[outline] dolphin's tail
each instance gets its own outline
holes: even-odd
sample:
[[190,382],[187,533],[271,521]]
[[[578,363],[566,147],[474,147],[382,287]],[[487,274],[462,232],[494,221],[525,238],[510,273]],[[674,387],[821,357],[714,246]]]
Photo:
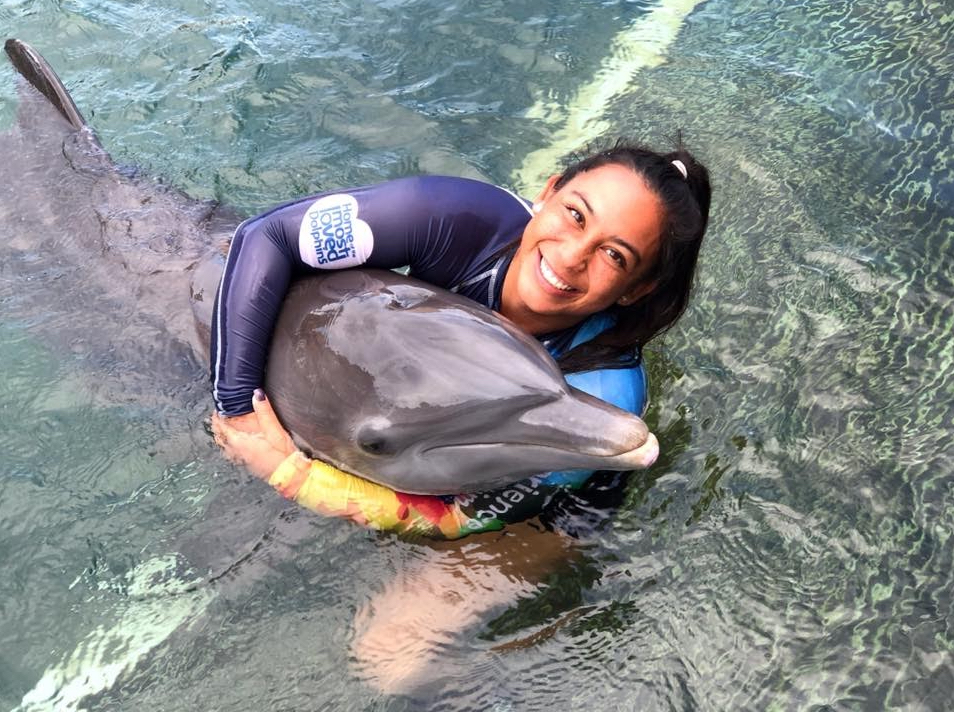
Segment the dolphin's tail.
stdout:
[[5,44],[5,50],[11,62],[17,71],[35,88],[48,99],[48,100],[73,127],[80,130],[88,127],[87,123],[61,80],[43,57],[29,45],[17,39],[8,39]]

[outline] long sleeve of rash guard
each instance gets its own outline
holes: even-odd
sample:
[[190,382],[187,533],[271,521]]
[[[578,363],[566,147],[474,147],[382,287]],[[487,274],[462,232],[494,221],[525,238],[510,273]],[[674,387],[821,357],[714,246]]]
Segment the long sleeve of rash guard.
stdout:
[[467,179],[430,176],[397,180],[383,184],[305,198],[278,207],[240,225],[233,238],[216,301],[212,326],[211,375],[217,410],[230,416],[249,412],[253,390],[262,385],[269,341],[291,279],[309,271],[363,266],[390,269],[409,265],[413,275],[438,286],[448,287],[462,280],[493,251],[520,234],[529,216],[524,202],[499,187]]

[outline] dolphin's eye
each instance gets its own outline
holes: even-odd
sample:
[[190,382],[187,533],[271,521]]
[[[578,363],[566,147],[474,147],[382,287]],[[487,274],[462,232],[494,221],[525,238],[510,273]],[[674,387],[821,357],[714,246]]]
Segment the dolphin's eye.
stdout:
[[394,436],[393,425],[388,419],[381,417],[375,417],[367,420],[358,426],[354,435],[354,443],[365,453],[378,456],[392,455],[400,449],[400,445]]
[[370,427],[365,427],[358,432],[356,436],[356,443],[360,449],[369,454],[379,456],[393,454],[394,447],[394,443],[376,428]]
[[370,438],[359,441],[359,447],[363,450],[371,454],[382,454],[385,448],[385,440],[378,438]]

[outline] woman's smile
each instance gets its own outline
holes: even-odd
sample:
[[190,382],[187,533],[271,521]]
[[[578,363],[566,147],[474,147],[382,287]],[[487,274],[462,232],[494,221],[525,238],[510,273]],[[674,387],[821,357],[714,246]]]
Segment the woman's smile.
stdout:
[[546,260],[541,253],[539,255],[539,273],[546,285],[550,286],[559,293],[568,294],[580,291],[560,278]]

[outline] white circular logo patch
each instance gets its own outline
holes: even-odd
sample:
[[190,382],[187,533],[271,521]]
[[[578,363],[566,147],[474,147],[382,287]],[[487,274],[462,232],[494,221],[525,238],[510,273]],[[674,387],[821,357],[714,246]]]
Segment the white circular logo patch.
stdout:
[[370,255],[373,247],[373,234],[369,225],[358,218],[358,202],[353,196],[345,194],[335,194],[321,197],[309,207],[302,220],[299,233],[299,248],[302,259],[311,266],[323,269],[336,269],[356,266],[364,263]]

